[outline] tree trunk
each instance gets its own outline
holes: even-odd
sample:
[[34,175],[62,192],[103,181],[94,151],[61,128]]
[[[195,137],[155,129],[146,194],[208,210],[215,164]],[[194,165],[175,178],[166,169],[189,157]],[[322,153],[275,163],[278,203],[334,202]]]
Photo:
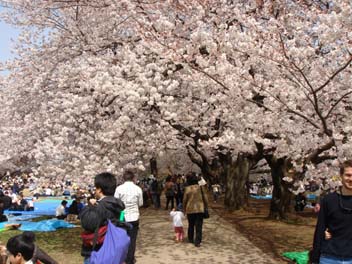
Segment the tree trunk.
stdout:
[[288,183],[282,179],[287,175],[288,171],[289,163],[288,159],[284,158],[277,159],[273,156],[265,157],[271,169],[271,173],[273,184],[273,188],[272,197],[271,201],[270,206],[269,218],[278,220],[287,219],[287,213],[291,211],[291,202],[293,195],[289,190],[289,183]]
[[238,155],[237,160],[233,162],[231,156],[231,154],[227,154],[225,159],[222,160],[224,169],[225,183],[226,188],[225,193],[225,197],[224,204],[226,208],[233,210],[237,210],[242,208],[248,204],[248,194],[246,186],[249,177],[250,163],[247,157],[243,155]]
[[154,157],[150,159],[150,170],[152,175],[157,178],[158,174],[157,161],[155,157]]

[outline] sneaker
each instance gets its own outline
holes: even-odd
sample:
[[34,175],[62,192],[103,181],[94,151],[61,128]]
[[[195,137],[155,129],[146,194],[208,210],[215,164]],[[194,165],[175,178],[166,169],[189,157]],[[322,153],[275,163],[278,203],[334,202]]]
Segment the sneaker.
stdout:
[[201,244],[197,243],[196,242],[195,247],[200,247],[200,245]]

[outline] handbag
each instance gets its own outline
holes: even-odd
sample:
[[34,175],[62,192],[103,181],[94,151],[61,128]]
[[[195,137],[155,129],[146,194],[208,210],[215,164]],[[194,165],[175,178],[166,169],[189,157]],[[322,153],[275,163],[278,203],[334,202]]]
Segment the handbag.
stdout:
[[108,222],[106,235],[102,247],[97,251],[93,251],[90,258],[90,264],[120,264],[124,263],[128,250],[130,242],[130,239],[125,229],[116,226],[109,220]]
[[205,203],[204,194],[202,188],[202,186],[200,186],[201,193],[204,206],[204,210],[203,217],[204,219],[208,219],[210,216],[209,217],[209,212],[207,204]]

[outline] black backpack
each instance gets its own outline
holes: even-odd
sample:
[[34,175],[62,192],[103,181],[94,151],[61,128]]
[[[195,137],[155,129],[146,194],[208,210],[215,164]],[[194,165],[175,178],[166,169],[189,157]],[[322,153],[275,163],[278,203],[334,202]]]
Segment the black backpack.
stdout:
[[99,206],[85,206],[82,210],[79,215],[79,217],[81,221],[81,225],[84,230],[89,232],[94,233],[97,228],[106,224],[106,220],[105,213]]

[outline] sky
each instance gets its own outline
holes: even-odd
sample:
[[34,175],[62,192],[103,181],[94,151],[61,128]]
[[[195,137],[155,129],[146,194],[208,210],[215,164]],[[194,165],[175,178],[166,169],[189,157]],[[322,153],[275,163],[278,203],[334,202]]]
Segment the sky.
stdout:
[[[13,57],[13,56],[10,51],[11,51],[12,44],[11,43],[11,39],[12,39],[16,40],[19,33],[19,30],[18,30],[7,24],[1,21],[0,22],[0,61],[3,62]],[[4,9],[0,7],[0,12]]]

